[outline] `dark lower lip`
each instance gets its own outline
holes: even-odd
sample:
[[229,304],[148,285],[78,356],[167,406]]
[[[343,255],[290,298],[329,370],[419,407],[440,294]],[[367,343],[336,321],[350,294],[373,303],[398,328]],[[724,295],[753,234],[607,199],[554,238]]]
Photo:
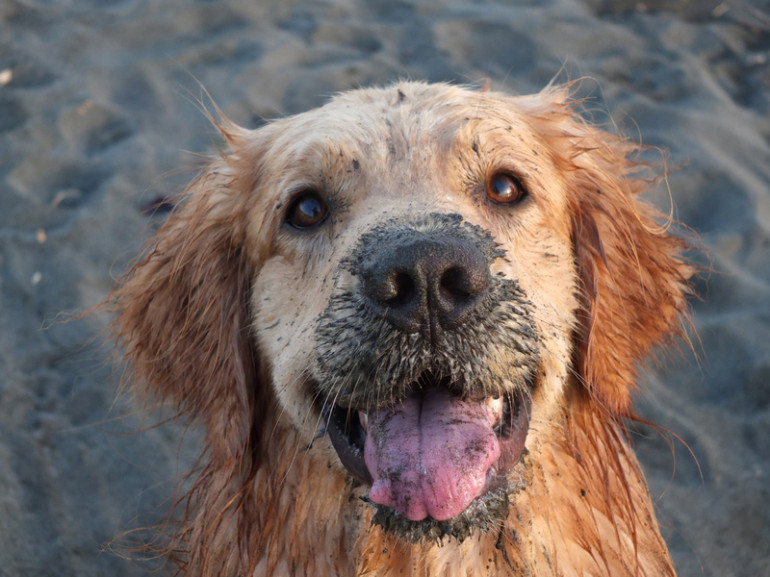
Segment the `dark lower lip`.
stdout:
[[[322,415],[331,441],[343,465],[354,478],[365,485],[372,484],[372,478],[364,460],[364,443],[367,435],[360,422],[358,410],[327,404],[322,409]],[[502,420],[495,429],[500,445],[500,457],[494,467],[494,476],[503,476],[518,463],[522,453],[529,426],[531,407],[531,397],[528,391],[519,391],[506,396]]]
[[322,416],[327,425],[327,431],[331,441],[343,465],[354,478],[365,484],[371,484],[372,480],[364,459],[364,442],[366,434],[359,420],[358,411],[343,408],[339,406],[326,404],[322,410]]
[[517,464],[522,454],[529,428],[531,412],[531,391],[518,391],[507,398],[501,427],[498,436],[500,444],[501,454],[497,464],[498,474],[504,475]]

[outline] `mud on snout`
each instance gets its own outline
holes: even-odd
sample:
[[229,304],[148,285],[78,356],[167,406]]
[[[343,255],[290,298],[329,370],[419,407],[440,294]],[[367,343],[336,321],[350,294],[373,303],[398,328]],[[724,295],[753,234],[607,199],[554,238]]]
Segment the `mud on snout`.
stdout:
[[329,435],[341,461],[351,475],[370,488],[366,500],[377,508],[373,521],[410,542],[452,536],[461,541],[475,530],[485,531],[500,524],[507,515],[509,494],[517,488],[516,474],[509,474],[522,455],[528,431],[532,389],[537,385],[539,339],[533,320],[534,308],[515,280],[491,271],[492,263],[507,256],[486,230],[463,221],[459,214],[433,214],[414,219],[392,219],[366,232],[342,260],[329,303],[317,325],[314,379],[319,407],[327,422]]

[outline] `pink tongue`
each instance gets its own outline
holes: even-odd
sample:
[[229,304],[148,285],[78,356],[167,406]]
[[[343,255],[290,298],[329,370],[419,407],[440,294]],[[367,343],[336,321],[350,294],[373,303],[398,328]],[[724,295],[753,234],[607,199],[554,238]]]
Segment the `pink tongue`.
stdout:
[[429,516],[437,520],[451,519],[461,513],[485,488],[487,472],[500,456],[500,448],[492,426],[498,416],[482,402],[462,401],[439,389],[431,389],[424,395],[411,395],[401,405],[369,414],[368,429],[364,452],[365,462],[374,480],[368,497],[373,501],[392,508],[410,520],[419,521]]

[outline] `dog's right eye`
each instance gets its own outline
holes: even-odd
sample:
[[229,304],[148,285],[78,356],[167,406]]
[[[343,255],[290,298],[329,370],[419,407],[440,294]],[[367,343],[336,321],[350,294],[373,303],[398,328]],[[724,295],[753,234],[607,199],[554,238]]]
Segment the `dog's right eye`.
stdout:
[[287,213],[286,222],[291,226],[297,229],[305,229],[312,228],[322,223],[326,218],[328,214],[327,205],[318,193],[312,190],[308,190],[300,193],[295,197],[291,204]]
[[507,172],[497,172],[489,180],[487,184],[487,195],[490,200],[497,204],[515,204],[521,201],[527,196],[527,191],[519,178]]

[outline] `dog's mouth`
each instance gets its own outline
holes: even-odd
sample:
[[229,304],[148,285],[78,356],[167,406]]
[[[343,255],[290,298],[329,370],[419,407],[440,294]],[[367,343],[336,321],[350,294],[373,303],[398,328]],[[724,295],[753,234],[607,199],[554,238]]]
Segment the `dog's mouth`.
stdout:
[[384,525],[400,524],[419,538],[424,531],[416,530],[418,525],[430,525],[433,532],[456,533],[453,525],[459,517],[477,516],[488,518],[494,509],[501,509],[501,498],[507,511],[506,474],[519,460],[523,452],[529,424],[531,400],[527,390],[475,399],[464,399],[450,380],[426,374],[410,387],[401,402],[365,412],[339,406],[330,406],[325,409],[329,435],[342,463],[353,476],[370,487],[367,500],[379,506],[375,520]]

